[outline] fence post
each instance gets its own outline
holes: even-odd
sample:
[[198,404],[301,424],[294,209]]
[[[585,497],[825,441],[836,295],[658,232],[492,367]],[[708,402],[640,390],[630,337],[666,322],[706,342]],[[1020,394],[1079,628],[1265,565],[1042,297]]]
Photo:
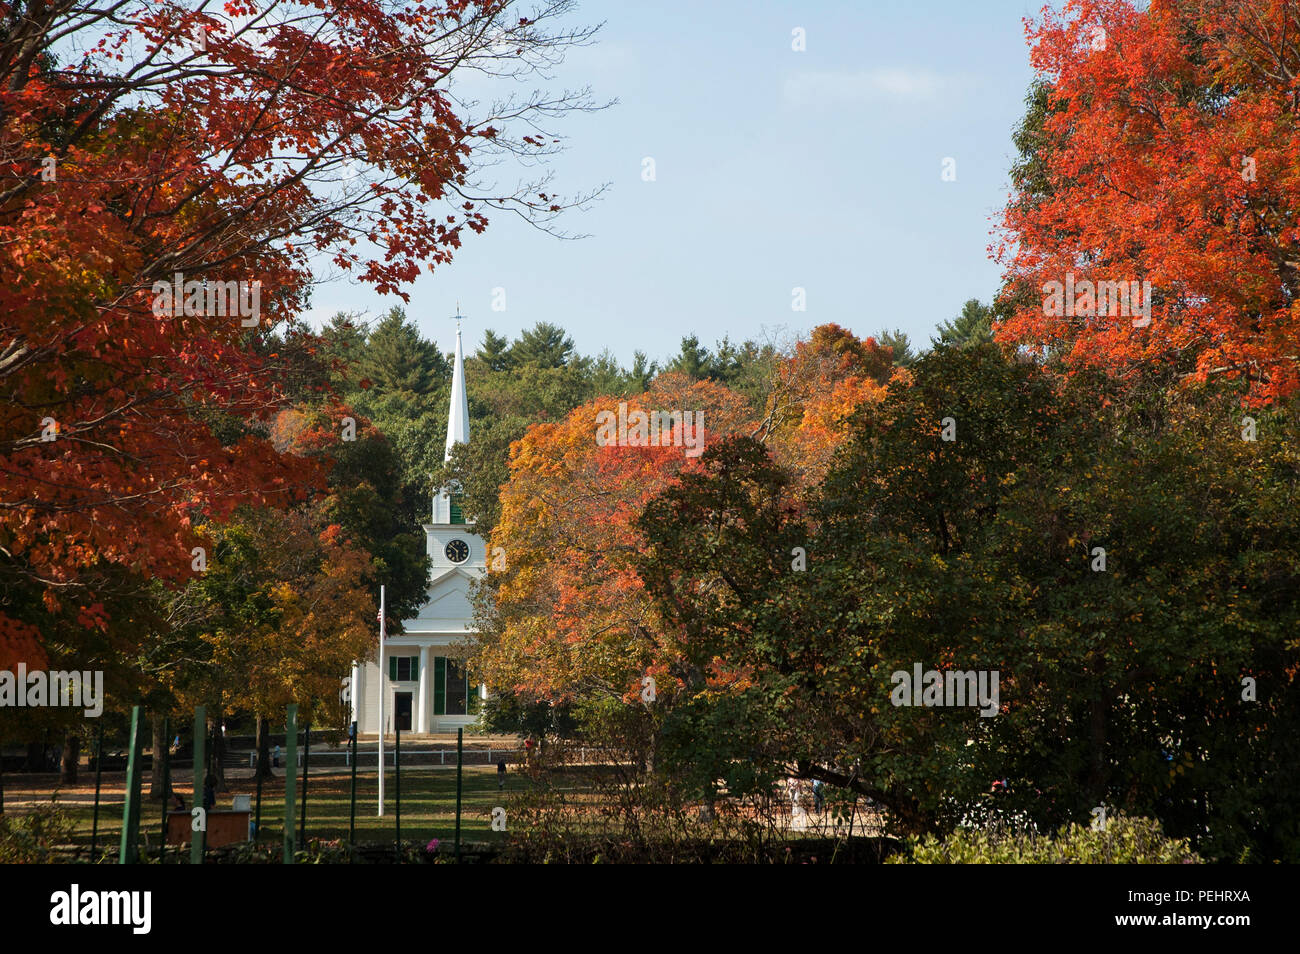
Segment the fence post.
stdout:
[[395,772],[395,815],[396,835],[395,848],[396,854],[394,863],[401,863],[400,804],[401,806],[400,767],[400,725],[395,725],[395,745],[394,750]]
[[191,823],[191,864],[203,864],[206,844],[206,806],[203,805],[204,775],[206,768],[206,706],[196,706],[194,717],[193,758],[193,779],[192,808],[204,808],[204,814],[200,817],[204,819],[203,831],[195,832]]
[[142,744],[141,729],[141,707],[137,705],[132,708],[131,725],[129,738],[130,748],[128,760],[122,830],[120,842],[119,864],[135,864],[138,856],[138,838],[141,748]]
[[351,723],[349,746],[351,758],[351,787],[349,837],[349,862],[353,861],[353,854],[355,847],[356,784],[357,762],[356,748],[358,727],[356,722]]
[[[164,743],[162,756],[163,762],[162,806],[160,856],[160,864],[166,864],[166,854],[168,827],[168,815],[170,804],[170,790],[171,786],[170,765],[170,744],[168,740],[170,733],[170,717],[165,715],[162,736]],[[154,758],[158,757],[159,753],[154,753]]]
[[297,774],[296,769],[297,739],[297,703],[292,703],[287,706],[286,733],[286,768],[285,791],[285,810],[283,840],[283,864],[294,864],[295,838],[295,806]]
[[455,860],[457,864],[460,860],[461,836],[462,784],[463,756],[463,727],[457,727],[456,800],[455,827]]
[[101,786],[103,751],[103,721],[98,726],[96,752],[96,772],[95,793],[92,828],[91,858],[93,863],[97,853],[97,841]]
[[305,827],[307,814],[308,780],[310,745],[310,719],[304,723],[303,775],[302,779],[301,806],[301,817],[298,844],[306,845]]

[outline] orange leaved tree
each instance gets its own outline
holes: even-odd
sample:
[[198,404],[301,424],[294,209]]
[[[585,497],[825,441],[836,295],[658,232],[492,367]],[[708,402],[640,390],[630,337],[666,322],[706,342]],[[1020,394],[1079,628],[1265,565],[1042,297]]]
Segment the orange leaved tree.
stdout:
[[1013,172],[1016,189],[1003,215],[1003,234],[993,250],[1007,269],[999,337],[1054,349],[1071,367],[1093,365],[1128,374],[1141,370],[1170,378],[1239,378],[1251,402],[1262,402],[1292,394],[1300,387],[1300,258],[1295,253],[1300,226],[1300,144],[1296,92],[1300,54],[1291,38],[1300,31],[1300,9],[1286,0],[1154,0],[1072,0],[1059,15],[1048,11],[1027,29],[1040,81],[1018,138],[1022,160]]
[[508,153],[536,159],[556,148],[542,117],[589,104],[583,95],[537,93],[482,110],[451,95],[452,79],[477,70],[508,81],[553,64],[558,51],[589,38],[590,30],[549,24],[566,11],[562,1],[522,16],[508,0],[381,3],[365,0],[204,3],[145,0],[103,3],[0,1],[0,484],[0,662],[37,652],[51,614],[77,615],[86,627],[108,626],[101,599],[106,563],[175,585],[192,573],[192,520],[226,517],[237,504],[285,506],[321,476],[308,460],[277,455],[266,433],[284,399],[276,382],[283,365],[277,353],[258,353],[256,340],[307,303],[315,254],[387,294],[449,258],[468,232],[482,231],[492,209],[516,212],[543,227],[569,204],[538,182],[500,191],[478,185],[476,170]]

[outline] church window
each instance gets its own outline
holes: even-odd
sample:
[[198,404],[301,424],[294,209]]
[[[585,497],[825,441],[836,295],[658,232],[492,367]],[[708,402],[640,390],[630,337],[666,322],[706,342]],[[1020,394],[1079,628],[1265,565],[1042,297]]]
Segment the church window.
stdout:
[[389,675],[391,680],[395,682],[406,681],[415,681],[419,679],[418,671],[419,667],[418,656],[389,656]]
[[471,685],[466,671],[457,660],[439,656],[434,658],[434,715],[472,715],[477,700],[476,687]]

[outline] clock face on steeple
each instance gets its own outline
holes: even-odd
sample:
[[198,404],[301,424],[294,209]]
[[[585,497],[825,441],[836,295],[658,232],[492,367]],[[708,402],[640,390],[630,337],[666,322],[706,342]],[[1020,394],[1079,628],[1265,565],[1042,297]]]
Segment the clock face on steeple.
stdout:
[[465,541],[459,539],[455,539],[446,544],[444,551],[447,559],[453,563],[458,564],[465,562],[469,557],[470,553],[470,549],[468,545]]

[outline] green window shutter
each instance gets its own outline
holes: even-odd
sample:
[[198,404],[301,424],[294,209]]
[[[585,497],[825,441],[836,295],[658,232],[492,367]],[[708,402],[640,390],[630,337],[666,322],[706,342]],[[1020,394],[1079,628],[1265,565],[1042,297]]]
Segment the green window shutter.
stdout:
[[419,678],[419,658],[418,654],[411,657],[410,665],[411,673],[411,679],[416,682]]
[[436,656],[434,660],[434,715],[445,715],[446,695],[445,681],[446,677],[446,657]]
[[393,656],[389,656],[389,676],[391,681],[396,682],[397,680],[397,657]]
[[453,524],[465,524],[462,508],[463,494],[452,494],[450,502],[450,522]]

